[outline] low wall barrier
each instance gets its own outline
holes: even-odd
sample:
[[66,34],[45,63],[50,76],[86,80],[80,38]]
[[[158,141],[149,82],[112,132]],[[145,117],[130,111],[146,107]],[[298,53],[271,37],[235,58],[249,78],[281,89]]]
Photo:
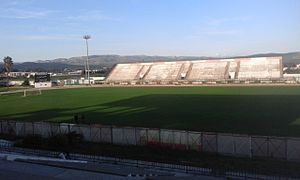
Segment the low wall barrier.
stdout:
[[109,143],[119,145],[134,145],[141,146],[148,145],[165,147],[184,150],[195,150],[201,152],[206,152],[232,156],[254,158],[258,157],[269,158],[292,161],[300,161],[300,138],[292,137],[258,136],[254,136],[238,134],[219,133],[207,132],[201,132],[176,130],[128,127],[119,127],[105,126],[68,124],[64,123],[32,122],[6,121],[0,121],[0,133],[8,135],[20,136],[33,135],[38,135],[45,138],[60,134],[66,134],[74,131],[82,135],[85,141],[101,143]]

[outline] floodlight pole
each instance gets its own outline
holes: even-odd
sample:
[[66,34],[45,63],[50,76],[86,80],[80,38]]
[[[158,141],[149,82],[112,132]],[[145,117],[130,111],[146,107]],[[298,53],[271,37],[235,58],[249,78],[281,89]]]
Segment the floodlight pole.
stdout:
[[90,82],[90,72],[88,60],[89,60],[88,51],[88,39],[92,38],[91,37],[90,35],[85,35],[84,34],[83,39],[85,39],[86,43],[86,52],[87,54],[85,70],[86,72],[84,73],[87,73],[88,83],[90,85],[91,85]]

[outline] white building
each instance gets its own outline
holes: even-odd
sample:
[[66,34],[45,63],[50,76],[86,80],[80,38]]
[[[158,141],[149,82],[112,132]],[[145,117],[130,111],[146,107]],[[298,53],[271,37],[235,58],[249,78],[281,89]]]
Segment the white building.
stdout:
[[25,77],[30,78],[28,77],[33,76],[36,74],[33,72],[9,72],[8,76],[13,77]]
[[[82,78],[78,79],[65,79],[64,82],[65,85],[88,85],[89,83],[88,79]],[[90,84],[96,84],[104,81],[105,79],[105,77],[90,77]]]
[[51,81],[49,82],[35,82],[35,88],[47,88],[52,87],[52,82]]
[[300,82],[300,74],[283,74],[283,77],[286,78],[293,78],[298,82]]
[[[15,85],[13,86],[17,85],[15,86],[20,86],[25,82],[22,80],[13,80],[8,83],[11,85]],[[33,81],[29,81],[29,85],[32,86],[36,85],[35,84],[35,82]]]
[[47,88],[52,87],[52,83],[50,78],[50,74],[40,73],[36,73],[35,76],[35,88]]

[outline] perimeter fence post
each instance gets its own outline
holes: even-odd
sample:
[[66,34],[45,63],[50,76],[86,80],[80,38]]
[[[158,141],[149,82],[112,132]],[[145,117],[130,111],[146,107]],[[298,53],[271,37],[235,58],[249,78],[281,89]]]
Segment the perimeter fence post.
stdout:
[[17,121],[15,121],[14,127],[15,125],[14,130],[15,128],[14,133],[16,134],[14,134],[16,137],[17,133]]
[[94,141],[91,139],[93,139],[92,134],[92,126],[93,125],[89,124],[90,129],[89,127],[90,134],[89,132],[90,138],[90,142]]
[[190,132],[186,131],[186,149],[189,150],[189,133]]
[[101,131],[101,127],[99,127],[99,141],[97,142],[102,142]]
[[136,132],[137,134],[136,127],[134,127],[134,131],[135,139],[135,143],[136,147],[138,143],[137,140],[137,136]]
[[175,130],[173,130],[172,133],[172,144],[173,148],[172,146],[173,150],[175,147]]
[[159,144],[161,145],[162,144],[161,141],[161,130],[160,128],[158,132],[159,134]]
[[100,140],[101,144],[103,140],[102,135],[102,127],[99,127],[99,131],[100,135],[99,134]]
[[70,132],[70,124],[68,122],[68,135]]
[[249,156],[251,160],[253,156],[252,141],[252,136],[249,136],[249,145],[250,151],[249,151],[250,153]]
[[219,139],[218,133],[216,133],[216,153],[219,154],[219,150],[218,141],[218,137]]
[[62,134],[61,129],[61,125],[62,124],[58,123],[59,127],[58,125],[59,133],[60,134]]
[[273,157],[270,155],[270,148],[269,150],[270,147],[269,146],[270,142],[269,144],[270,140],[270,138],[271,137],[267,136],[267,157],[271,157],[269,156]]
[[233,143],[233,153],[235,157],[237,153],[236,150],[236,141],[233,135],[234,134],[231,134],[231,138]]
[[200,137],[201,135],[200,140],[201,145],[199,146],[201,147],[200,150],[202,153],[204,151],[204,147],[203,138],[203,133],[202,131]]
[[52,137],[53,135],[53,130],[52,123],[49,123],[50,129],[50,136],[48,137]]
[[34,122],[31,122],[32,126],[32,130],[31,134],[34,135],[35,135],[34,126]]
[[146,145],[148,145],[148,127],[146,130]]
[[110,130],[111,136],[111,144],[115,144],[113,142],[113,128],[114,127],[110,126],[111,132]]
[[0,121],[1,125],[1,133],[3,133],[3,129],[2,126],[3,122],[2,124],[3,121],[2,120]]
[[288,160],[288,139],[286,136],[285,141],[285,160]]
[[122,137],[122,144],[128,145],[127,137],[125,137],[125,132],[124,127],[121,127],[121,131],[123,139]]

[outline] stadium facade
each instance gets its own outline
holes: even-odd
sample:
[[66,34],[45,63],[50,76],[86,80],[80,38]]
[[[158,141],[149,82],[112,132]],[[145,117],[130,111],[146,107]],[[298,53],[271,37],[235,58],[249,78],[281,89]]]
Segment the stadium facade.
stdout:
[[253,58],[240,58],[230,59],[208,60],[179,61],[157,62],[116,64],[106,79],[106,83],[111,84],[192,84],[215,83],[264,83],[286,82],[283,77],[282,57],[257,57]]

